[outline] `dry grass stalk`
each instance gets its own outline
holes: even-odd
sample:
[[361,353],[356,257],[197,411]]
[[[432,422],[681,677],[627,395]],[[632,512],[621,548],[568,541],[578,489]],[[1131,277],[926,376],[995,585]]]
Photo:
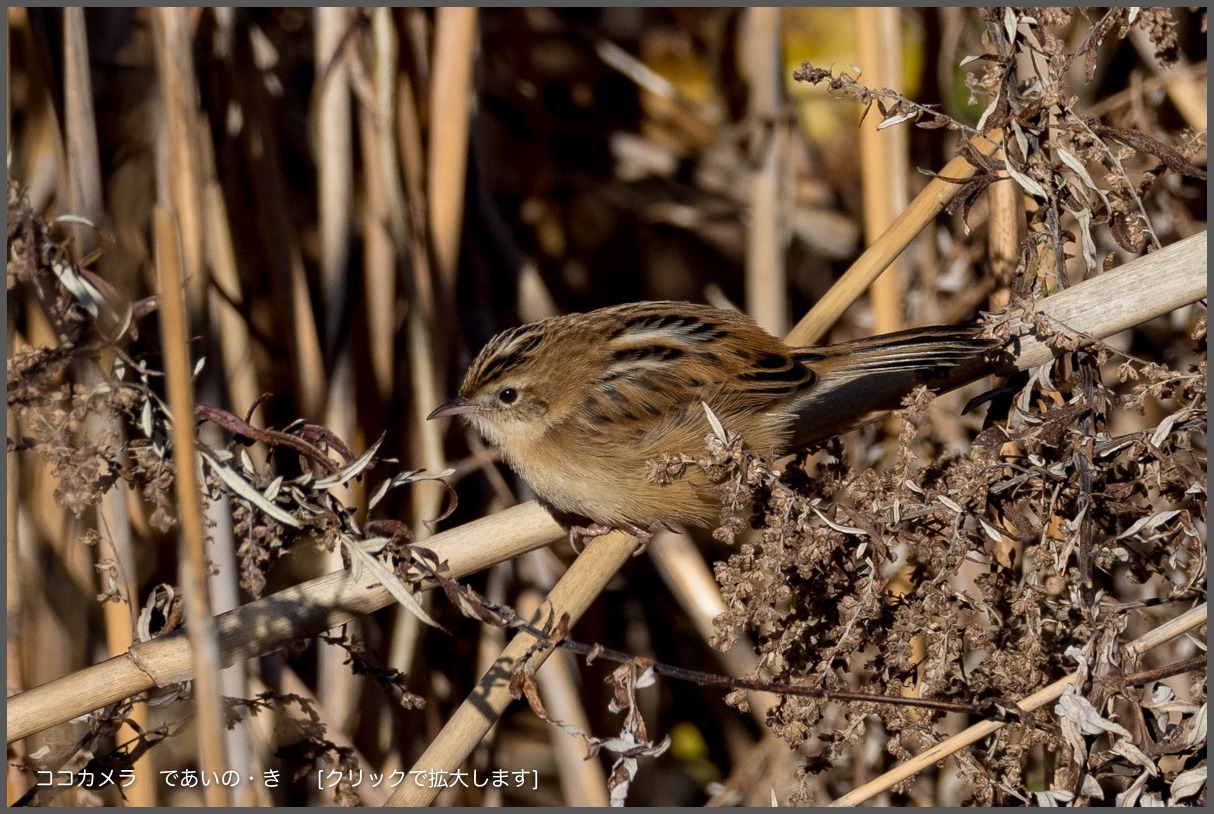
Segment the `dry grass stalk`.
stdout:
[[[347,8],[321,7],[314,10],[315,61],[318,80],[314,116],[317,138],[320,286],[324,297],[325,343],[333,360],[328,375],[324,424],[342,438],[355,441],[359,430],[353,394],[357,392],[352,343],[338,332],[347,316],[353,273],[351,251],[357,228],[354,217],[354,119],[351,112],[351,86],[358,63],[352,61],[353,49],[349,47],[349,34],[360,24],[359,15]],[[359,129],[366,165],[366,199],[363,204],[364,270],[368,302],[392,303],[391,292],[382,289],[385,270],[390,280],[394,269],[392,249],[384,227],[384,202],[376,149],[368,145],[370,134],[361,120],[371,114],[360,104]],[[344,653],[330,646],[319,651],[317,698],[332,711],[332,719],[338,731],[344,731],[354,712],[362,681],[346,667]],[[333,492],[345,506],[365,505],[358,499],[359,485],[353,482],[336,488]],[[341,554],[337,549],[321,554],[321,570],[341,568]],[[373,371],[385,363],[372,361]],[[372,347],[372,357],[382,348]]]
[[395,36],[389,23],[383,22],[392,12],[383,8],[372,11],[374,107],[362,102],[358,110],[358,129],[366,168],[363,174],[367,196],[363,226],[365,251],[364,282],[370,362],[375,383],[381,400],[390,400],[394,379],[394,348],[397,320],[396,276],[401,265],[398,258],[408,241],[405,229],[404,205],[395,150],[395,81],[399,68]]
[[[1084,281],[1037,303],[1035,313],[1042,314],[1061,329],[1081,336],[1102,339],[1200,300],[1206,296],[1204,275],[1207,255],[1207,235],[1204,231],[1096,277]],[[1020,336],[1015,353],[1017,368],[1024,370],[1046,363],[1056,354],[1049,346],[1022,328],[1016,327]],[[1142,296],[1145,290],[1150,290],[1150,297]]]
[[786,332],[789,320],[785,258],[789,232],[787,218],[790,197],[787,183],[791,134],[784,112],[782,71],[783,55],[780,19],[781,9],[768,7],[754,7],[745,11],[745,32],[743,36],[751,97],[750,102],[751,138],[758,167],[751,180],[746,238],[746,310],[765,329],[778,336]]
[[[1007,305],[1010,297],[1010,288],[1019,258],[1021,243],[1023,239],[1025,218],[1023,190],[1004,171],[1000,175],[1003,180],[994,183],[987,189],[990,213],[987,253],[993,276],[999,287],[990,299],[990,310],[997,310]],[[996,159],[1002,154],[996,153]]]
[[472,71],[476,47],[477,9],[446,7],[437,11],[435,25],[434,67],[430,88],[430,129],[427,186],[431,240],[441,286],[443,307],[453,303],[463,209],[469,125]]
[[201,169],[198,165],[200,152],[196,145],[199,102],[197,93],[187,10],[183,8],[159,8],[152,13],[152,26],[155,37],[158,73],[160,82],[164,133],[164,151],[160,158],[160,174],[167,187],[167,202],[174,208],[182,247],[187,306],[190,313],[197,315],[205,313],[207,276],[204,260],[203,239],[205,232],[202,208]]
[[[89,68],[89,56],[83,8],[64,8],[64,113],[65,145],[68,169],[66,176],[72,211],[96,223],[100,222],[103,210],[101,171]],[[72,230],[79,244],[78,253],[83,255],[96,246],[95,229],[78,227]]]
[[[218,669],[220,650],[216,639],[209,594],[207,558],[201,495],[196,463],[196,442],[193,422],[186,418],[194,415],[193,373],[188,344],[189,330],[183,293],[183,263],[176,220],[171,210],[159,206],[154,213],[155,257],[161,283],[162,340],[164,351],[169,407],[176,419],[173,423],[173,455],[181,537],[180,552],[181,581],[186,612],[191,621],[187,631],[193,662],[201,768],[216,778],[228,769],[222,735],[223,707],[220,699]],[[221,806],[230,803],[228,787],[215,783],[204,791],[207,804]]]
[[[859,127],[860,162],[863,199],[864,231],[870,240],[885,233],[899,214],[907,208],[909,189],[908,130],[897,127],[879,130],[880,120],[871,113]],[[877,87],[896,88],[902,86],[902,58],[901,13],[898,8],[857,7],[855,11],[858,57],[865,81]],[[873,312],[873,333],[895,332],[905,327],[906,276],[908,271],[901,260],[894,260],[872,283],[869,289]]]
[[353,123],[351,112],[348,49],[344,48],[353,18],[349,8],[319,7],[313,11],[314,23],[316,74],[319,78],[315,111],[318,209],[319,221],[321,289],[325,305],[325,345],[331,349],[339,342],[338,332],[347,306],[351,256],[354,178],[353,173]]

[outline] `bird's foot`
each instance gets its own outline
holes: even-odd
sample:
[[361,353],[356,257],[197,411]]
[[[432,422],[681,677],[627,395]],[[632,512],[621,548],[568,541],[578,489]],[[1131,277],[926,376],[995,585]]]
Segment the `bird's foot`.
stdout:
[[[569,528],[568,537],[571,547],[578,552],[577,541],[579,537],[584,543],[596,537],[605,535],[618,528],[595,522],[587,525],[574,525]],[[652,532],[648,529],[634,524],[628,524],[619,528],[628,532],[637,538],[639,545],[633,556],[638,556],[645,552],[653,536]]]
[[596,537],[602,536],[607,534],[614,530],[614,528],[601,523],[594,522],[587,525],[573,525],[569,527],[568,538],[571,546],[576,553],[580,553],[577,543],[579,538],[584,542],[588,541]]
[[646,528],[632,524],[628,524],[627,530],[637,538],[639,544],[632,556],[634,557],[642,555],[647,549],[653,537],[653,532]]

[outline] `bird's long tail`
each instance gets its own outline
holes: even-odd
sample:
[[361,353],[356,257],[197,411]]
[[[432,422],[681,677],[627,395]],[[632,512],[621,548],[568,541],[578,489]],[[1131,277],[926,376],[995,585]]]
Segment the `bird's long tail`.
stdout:
[[817,379],[804,400],[797,404],[797,419],[793,442],[797,446],[825,439],[874,420],[890,410],[898,409],[902,401],[915,387],[923,385],[938,393],[953,389],[993,372],[993,361],[1000,341],[982,336],[982,325],[940,326],[917,328],[832,345],[798,348],[793,355],[814,371]]

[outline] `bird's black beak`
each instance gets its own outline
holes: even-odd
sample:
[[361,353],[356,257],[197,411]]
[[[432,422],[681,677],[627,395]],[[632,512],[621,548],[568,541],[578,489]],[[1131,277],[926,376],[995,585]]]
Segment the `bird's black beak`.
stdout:
[[471,402],[462,396],[458,397],[445,403],[434,410],[427,416],[427,420],[447,416],[452,416],[464,414],[473,414],[483,412],[484,408]]

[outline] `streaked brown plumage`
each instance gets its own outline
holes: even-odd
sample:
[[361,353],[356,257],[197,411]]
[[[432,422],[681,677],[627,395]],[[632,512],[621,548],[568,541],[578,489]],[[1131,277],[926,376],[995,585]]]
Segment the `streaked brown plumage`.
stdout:
[[894,408],[917,383],[945,389],[981,375],[995,341],[982,338],[979,326],[934,326],[828,346],[789,348],[741,313],[683,302],[645,302],[550,318],[499,333],[482,349],[466,374],[459,397],[434,410],[429,417],[463,415],[543,500],[562,513],[592,521],[592,534],[613,527],[644,530],[656,523],[708,524],[720,508],[692,475],[668,485],[653,484],[646,478],[646,462],[668,453],[701,453],[710,429],[702,404],[707,402],[728,432],[740,434],[749,449],[780,454],[798,444],[829,437],[865,422],[873,413]]

